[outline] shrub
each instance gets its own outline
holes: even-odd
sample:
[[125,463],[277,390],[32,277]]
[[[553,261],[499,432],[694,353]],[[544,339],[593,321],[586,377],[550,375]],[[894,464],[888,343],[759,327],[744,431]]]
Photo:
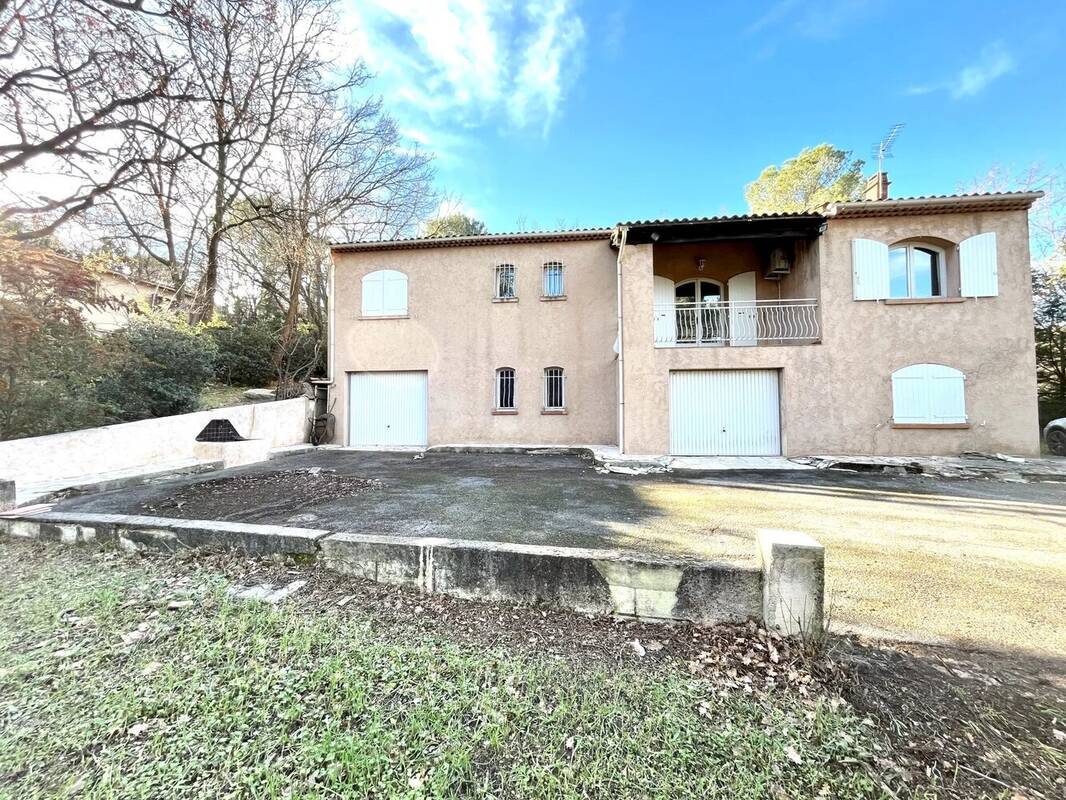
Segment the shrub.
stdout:
[[217,348],[214,376],[217,381],[228,384],[261,387],[270,384],[276,377],[272,362],[272,351],[277,337],[275,327],[262,318],[241,313],[237,313],[225,321],[210,328],[209,333]]
[[56,257],[46,250],[0,238],[0,279],[4,288],[0,292],[0,440],[39,435],[98,425],[104,421],[104,410],[97,402],[93,388],[105,354],[81,315],[81,308],[96,305],[93,277],[79,263]]
[[216,347],[211,337],[188,329],[177,328],[151,322],[135,322],[128,330],[110,335],[108,344],[125,356],[97,385],[97,397],[107,408],[112,419],[124,421],[186,413],[198,409],[201,392],[214,373]]

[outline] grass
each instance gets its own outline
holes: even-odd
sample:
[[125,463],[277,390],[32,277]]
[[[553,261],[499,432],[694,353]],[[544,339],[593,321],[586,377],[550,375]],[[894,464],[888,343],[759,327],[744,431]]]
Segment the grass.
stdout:
[[[652,668],[626,663],[583,663],[394,632],[357,609],[274,607],[226,599],[222,579],[169,572],[158,561],[85,554],[57,555],[54,548],[0,542],[0,569],[6,577],[0,595],[0,797],[25,800],[74,794],[87,798],[211,797],[300,798],[325,797],[727,797],[880,797],[869,766],[879,745],[876,734],[845,705],[784,694],[765,697],[721,691],[675,667]],[[192,598],[190,607],[167,609],[170,600]],[[134,630],[144,634],[138,642],[123,643]]]
[[243,397],[243,392],[249,389],[258,387],[217,384],[207,384],[201,393],[200,398],[200,410],[207,410],[241,404],[247,402]]

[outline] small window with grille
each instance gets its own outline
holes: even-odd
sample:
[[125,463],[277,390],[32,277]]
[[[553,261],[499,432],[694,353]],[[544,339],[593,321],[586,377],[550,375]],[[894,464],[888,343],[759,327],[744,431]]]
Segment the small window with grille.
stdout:
[[560,262],[553,261],[543,264],[543,297],[558,298],[565,296],[564,285],[564,265]]
[[516,299],[516,273],[514,264],[500,264],[495,267],[495,299]]
[[495,395],[495,410],[514,410],[516,406],[516,377],[514,368],[505,367],[496,370]]
[[549,411],[565,409],[565,380],[563,367],[549,367],[544,370],[544,409]]

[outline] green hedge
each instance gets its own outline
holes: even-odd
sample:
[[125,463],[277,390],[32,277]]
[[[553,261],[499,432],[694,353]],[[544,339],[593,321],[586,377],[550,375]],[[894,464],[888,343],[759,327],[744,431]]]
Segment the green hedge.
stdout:
[[198,409],[201,392],[214,373],[217,348],[211,336],[158,324],[135,322],[127,330],[110,334],[109,349],[118,354],[118,361],[103,377],[97,385],[97,398],[107,408],[109,417],[116,421],[130,421],[190,412]]

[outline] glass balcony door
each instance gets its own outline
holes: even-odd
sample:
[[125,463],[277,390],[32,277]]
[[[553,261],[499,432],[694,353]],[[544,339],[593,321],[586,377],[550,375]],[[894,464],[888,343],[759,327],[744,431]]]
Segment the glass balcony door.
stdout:
[[676,341],[680,343],[695,344],[712,344],[724,341],[726,322],[724,309],[718,307],[723,298],[723,287],[717,282],[706,279],[695,279],[676,284],[674,291],[675,299]]

